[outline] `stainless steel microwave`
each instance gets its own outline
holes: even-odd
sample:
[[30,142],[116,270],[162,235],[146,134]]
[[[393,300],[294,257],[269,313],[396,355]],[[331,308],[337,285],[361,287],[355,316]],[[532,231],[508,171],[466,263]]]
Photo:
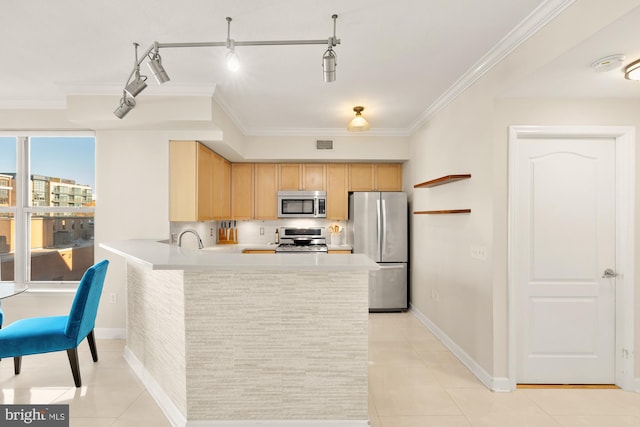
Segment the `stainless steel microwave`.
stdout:
[[278,194],[278,218],[326,218],[326,191],[280,191]]

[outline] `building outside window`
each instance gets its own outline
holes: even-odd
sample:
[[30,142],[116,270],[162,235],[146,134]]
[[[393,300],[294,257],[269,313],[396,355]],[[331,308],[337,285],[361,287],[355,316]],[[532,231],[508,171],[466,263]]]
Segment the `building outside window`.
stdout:
[[14,136],[0,135],[0,281],[28,283],[30,287],[64,287],[65,282],[72,286],[79,280],[86,269],[94,263],[95,138],[87,133],[45,136],[31,134],[24,132]]

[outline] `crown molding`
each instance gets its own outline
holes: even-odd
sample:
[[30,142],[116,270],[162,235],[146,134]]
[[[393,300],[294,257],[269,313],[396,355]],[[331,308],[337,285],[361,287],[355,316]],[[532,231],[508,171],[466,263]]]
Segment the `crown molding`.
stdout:
[[413,134],[430,119],[447,106],[475,82],[499,63],[514,50],[537,32],[577,0],[547,0],[526,17],[522,22],[509,33],[486,54],[482,57],[427,109],[408,129],[409,134]]

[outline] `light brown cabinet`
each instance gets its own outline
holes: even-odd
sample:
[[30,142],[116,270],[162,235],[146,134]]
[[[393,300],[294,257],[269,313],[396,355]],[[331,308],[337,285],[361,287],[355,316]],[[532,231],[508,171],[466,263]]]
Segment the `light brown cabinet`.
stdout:
[[317,190],[322,191],[326,190],[326,175],[327,165],[321,164],[306,163],[302,165],[302,190],[311,191]]
[[349,165],[349,191],[402,191],[402,164],[398,163],[353,163]]
[[277,194],[278,188],[277,184],[278,180],[277,169],[277,165],[270,163],[255,163],[254,178],[254,219],[267,220],[277,219]]
[[231,199],[230,195],[231,183],[231,166],[230,162],[217,154],[213,152],[213,174],[212,197],[213,201],[212,208],[214,220],[223,220],[231,218]]
[[237,220],[248,220],[253,219],[254,213],[254,163],[231,163],[231,218]]
[[244,254],[274,254],[276,253],[275,250],[266,250],[250,249],[246,249],[241,252]]
[[228,219],[230,215],[230,163],[197,141],[170,141],[169,146],[169,210],[170,221],[204,221],[220,219]]
[[348,216],[348,191],[402,191],[402,164],[347,163],[232,163],[196,141],[170,141],[170,221],[200,221],[233,219],[240,220],[277,220],[277,191],[282,190],[325,190],[327,194],[327,220],[346,220]]
[[328,254],[350,254],[353,252],[350,250],[328,250]]
[[195,141],[169,141],[169,171],[170,175],[169,196],[169,216],[171,221],[204,221],[213,219],[213,201],[212,196],[213,174],[213,152]]
[[283,163],[278,165],[278,187],[279,191],[292,191],[303,190],[310,191],[326,189],[326,164],[305,163],[301,164],[297,163]]
[[346,220],[348,217],[348,164],[326,164],[326,179],[327,201],[326,211],[328,220]]
[[402,191],[403,187],[403,173],[402,164],[390,163],[378,163],[376,166],[376,189],[379,191]]
[[301,175],[302,177],[301,165],[297,163],[286,163],[277,165],[278,173],[278,191],[292,191],[301,190]]
[[375,165],[370,163],[349,164],[349,191],[374,191],[375,187]]

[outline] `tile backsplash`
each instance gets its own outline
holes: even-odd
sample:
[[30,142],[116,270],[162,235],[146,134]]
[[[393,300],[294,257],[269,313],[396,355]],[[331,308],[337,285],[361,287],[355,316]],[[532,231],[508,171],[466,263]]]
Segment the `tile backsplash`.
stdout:
[[[326,228],[327,243],[336,244],[342,244],[346,243],[346,221],[333,221],[321,219],[308,219],[287,219],[267,221],[254,220],[240,221],[236,221],[237,237],[238,243],[245,244],[270,244],[275,242],[275,230],[280,227],[322,227]],[[205,247],[215,245],[217,242],[218,228],[222,222],[218,221],[209,221],[207,222],[171,222],[170,227],[170,234],[172,243],[177,244],[178,235],[185,230],[190,229],[196,230],[200,236]],[[197,243],[195,236],[189,232],[183,236],[182,246],[192,246],[196,247]],[[337,235],[331,235],[328,227],[335,224],[342,226],[342,232]]]

